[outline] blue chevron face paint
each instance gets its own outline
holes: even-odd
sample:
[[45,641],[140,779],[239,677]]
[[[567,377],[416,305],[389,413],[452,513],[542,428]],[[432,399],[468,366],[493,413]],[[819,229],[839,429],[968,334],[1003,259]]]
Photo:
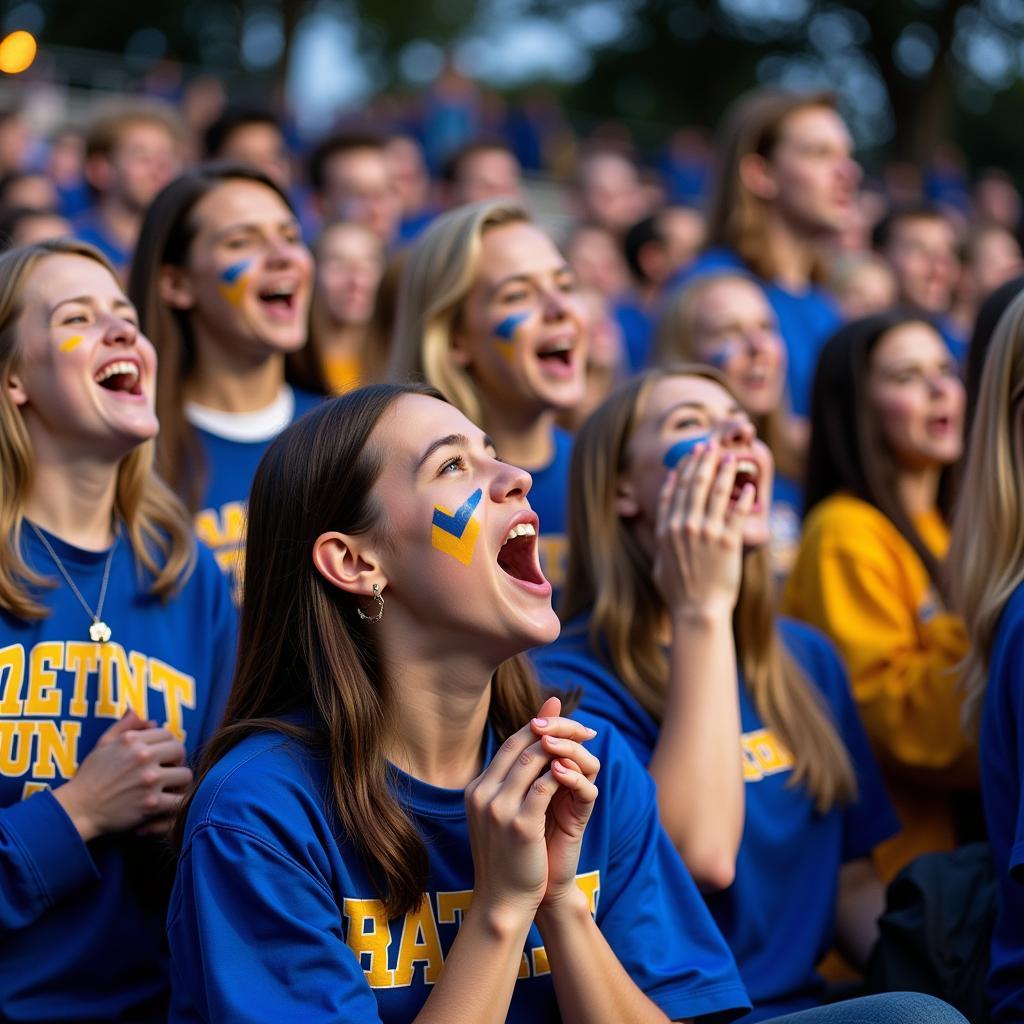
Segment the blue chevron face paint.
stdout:
[[664,461],[665,466],[671,469],[675,468],[681,460],[697,446],[710,440],[711,434],[702,434],[698,436],[678,441],[665,452]]
[[497,324],[492,330],[499,353],[509,362],[514,356],[514,339],[515,333],[519,326],[529,318],[530,313],[525,312],[508,316]]
[[220,288],[221,294],[233,305],[238,306],[241,302],[245,292],[247,276],[252,260],[245,260],[227,267],[219,273]]
[[479,532],[479,525],[472,517],[482,497],[482,490],[478,488],[460,507],[451,512],[441,506],[435,506],[432,518],[432,546],[466,565],[470,564]]

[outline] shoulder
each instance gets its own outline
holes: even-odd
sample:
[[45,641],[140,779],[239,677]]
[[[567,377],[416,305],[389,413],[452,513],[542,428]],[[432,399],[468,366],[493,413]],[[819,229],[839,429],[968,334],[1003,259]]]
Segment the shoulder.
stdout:
[[567,431],[560,427],[555,427],[553,435],[555,450],[554,463],[567,462],[571,457],[573,446],[573,436]]
[[891,544],[902,539],[895,527],[885,515],[866,501],[848,494],[835,494],[816,505],[804,519],[804,536],[808,544],[836,548],[857,548],[867,543],[872,545],[880,539]]
[[281,847],[302,846],[310,833],[324,831],[328,815],[323,797],[325,790],[324,767],[307,744],[276,731],[268,730],[246,737],[216,762],[200,783],[188,812],[183,849],[184,853],[198,833],[206,827],[227,827],[242,831],[259,840]]
[[325,396],[308,391],[295,385],[291,385],[294,397],[294,406],[293,421],[296,420],[312,409],[316,407],[325,400]]
[[780,639],[789,654],[831,705],[835,705],[849,688],[845,667],[833,643],[819,630],[803,622],[786,617],[778,617],[777,624]]
[[1012,669],[1011,674],[1016,678],[1022,676],[1020,665],[1020,656],[1024,654],[1024,583],[1020,583],[1015,589],[1006,603],[999,617],[994,635],[991,662],[993,670],[999,668]]

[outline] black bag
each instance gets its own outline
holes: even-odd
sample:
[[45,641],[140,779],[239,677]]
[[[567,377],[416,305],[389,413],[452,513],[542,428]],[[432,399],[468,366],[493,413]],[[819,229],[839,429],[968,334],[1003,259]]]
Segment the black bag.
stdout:
[[886,893],[886,909],[879,921],[879,938],[869,961],[866,980],[869,992],[913,991],[933,995],[951,1004],[975,1024],[988,1022],[985,991],[990,955],[990,942],[996,907],[996,880],[988,843],[975,842],[952,851],[922,855],[905,867],[891,882]]

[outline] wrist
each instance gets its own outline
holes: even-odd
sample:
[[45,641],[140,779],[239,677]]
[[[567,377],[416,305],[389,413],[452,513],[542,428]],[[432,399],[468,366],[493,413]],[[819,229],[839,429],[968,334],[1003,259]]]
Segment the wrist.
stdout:
[[499,900],[492,900],[485,896],[477,894],[473,899],[468,913],[476,916],[480,927],[484,929],[489,937],[499,942],[512,941],[524,941],[538,909],[534,906]]
[[53,795],[68,817],[84,842],[88,842],[100,836],[100,830],[85,809],[81,807],[76,798],[76,794],[72,781],[53,789]]
[[711,601],[697,602],[679,602],[668,609],[673,630],[705,630],[726,625],[731,628],[732,617],[736,601],[731,602],[723,600],[715,602]]
[[569,890],[561,894],[545,898],[536,912],[536,922],[542,933],[561,927],[577,926],[591,918],[591,914],[588,897],[573,881]]

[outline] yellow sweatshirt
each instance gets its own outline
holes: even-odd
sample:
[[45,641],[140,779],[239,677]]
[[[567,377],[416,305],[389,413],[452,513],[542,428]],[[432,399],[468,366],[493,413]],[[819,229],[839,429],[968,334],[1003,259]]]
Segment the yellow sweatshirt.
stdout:
[[[890,787],[890,793],[905,828],[878,850],[878,866],[886,880],[917,854],[951,847],[956,843],[948,790],[977,785],[977,754],[960,726],[961,697],[955,667],[968,650],[967,636],[961,618],[945,611],[920,558],[891,522],[872,506],[849,495],[836,495],[819,504],[807,518],[797,559],[783,592],[783,612],[816,626],[834,640],[846,663],[856,701]],[[917,517],[914,524],[926,546],[941,559],[949,544],[948,530],[936,510]]]

